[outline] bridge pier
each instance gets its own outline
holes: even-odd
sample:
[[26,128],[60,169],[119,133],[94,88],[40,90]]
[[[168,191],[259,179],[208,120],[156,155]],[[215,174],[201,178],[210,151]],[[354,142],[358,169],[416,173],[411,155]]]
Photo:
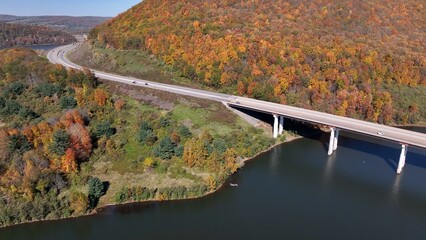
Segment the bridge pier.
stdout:
[[401,148],[402,146],[400,156],[397,169],[397,174],[400,174],[401,173],[403,168],[405,165],[406,156],[408,148],[408,145],[404,144],[403,145],[402,143]]
[[330,136],[329,143],[328,154],[329,156],[332,155],[334,147],[335,133],[335,128],[331,127],[330,130]]
[[284,117],[283,116],[279,116],[275,114],[273,114],[274,119],[273,130],[273,137],[276,138],[283,133],[284,119]]
[[330,138],[329,142],[328,155],[332,155],[333,153],[337,148],[339,132],[339,129],[332,127],[330,127]]
[[284,118],[285,117],[281,116],[279,118],[279,129],[278,133],[280,136],[283,132],[284,122]]
[[278,116],[275,114],[273,114],[274,119],[273,132],[273,138],[277,138],[278,136]]
[[338,140],[339,133],[339,129],[336,128],[335,131],[333,146],[333,150],[334,152],[337,148]]

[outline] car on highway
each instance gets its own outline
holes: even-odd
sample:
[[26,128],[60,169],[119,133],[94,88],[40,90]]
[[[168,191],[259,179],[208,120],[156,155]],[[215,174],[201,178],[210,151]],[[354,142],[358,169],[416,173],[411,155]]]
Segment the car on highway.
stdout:
[[238,100],[236,103],[237,104],[241,104]]
[[380,131],[378,131],[377,134],[381,136],[385,134],[384,133]]
[[145,85],[147,85],[149,84],[145,82]]
[[134,84],[136,84],[136,81],[134,80],[131,82]]

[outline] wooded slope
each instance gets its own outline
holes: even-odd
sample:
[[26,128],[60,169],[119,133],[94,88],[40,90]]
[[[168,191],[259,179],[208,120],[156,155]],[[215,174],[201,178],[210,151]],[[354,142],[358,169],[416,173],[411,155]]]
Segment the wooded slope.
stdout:
[[166,63],[172,65],[184,75],[199,83],[224,91],[261,99],[269,100],[377,122],[390,123],[409,123],[426,120],[426,111],[422,105],[426,99],[426,45],[426,12],[423,0],[344,0],[340,1],[322,0],[279,0],[275,1],[259,0],[248,1],[236,0],[210,1],[145,0],[124,13],[91,31],[91,39],[101,46],[123,49],[138,49],[151,52]]

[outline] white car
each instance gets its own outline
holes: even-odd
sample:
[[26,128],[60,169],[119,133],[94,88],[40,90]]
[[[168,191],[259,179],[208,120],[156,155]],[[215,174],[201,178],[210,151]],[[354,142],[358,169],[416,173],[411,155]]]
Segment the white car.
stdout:
[[385,134],[384,133],[380,131],[378,131],[377,134],[381,136]]

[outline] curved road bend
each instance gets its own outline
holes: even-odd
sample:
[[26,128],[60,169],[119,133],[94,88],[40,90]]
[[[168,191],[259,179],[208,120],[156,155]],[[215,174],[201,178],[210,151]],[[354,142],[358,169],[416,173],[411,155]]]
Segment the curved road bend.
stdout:
[[[321,124],[345,130],[390,140],[401,143],[426,149],[426,134],[416,132],[389,126],[335,115],[316,111],[293,107],[285,105],[258,100],[230,95],[195,89],[168,84],[164,84],[131,77],[107,73],[91,69],[94,74],[99,78],[107,80],[165,91],[183,95],[223,102],[230,105],[271,114],[275,114],[308,122]],[[50,51],[47,56],[50,62],[62,65],[69,68],[81,69],[84,68],[68,60],[65,55],[79,45],[77,44],[70,44],[72,45],[61,46]]]

